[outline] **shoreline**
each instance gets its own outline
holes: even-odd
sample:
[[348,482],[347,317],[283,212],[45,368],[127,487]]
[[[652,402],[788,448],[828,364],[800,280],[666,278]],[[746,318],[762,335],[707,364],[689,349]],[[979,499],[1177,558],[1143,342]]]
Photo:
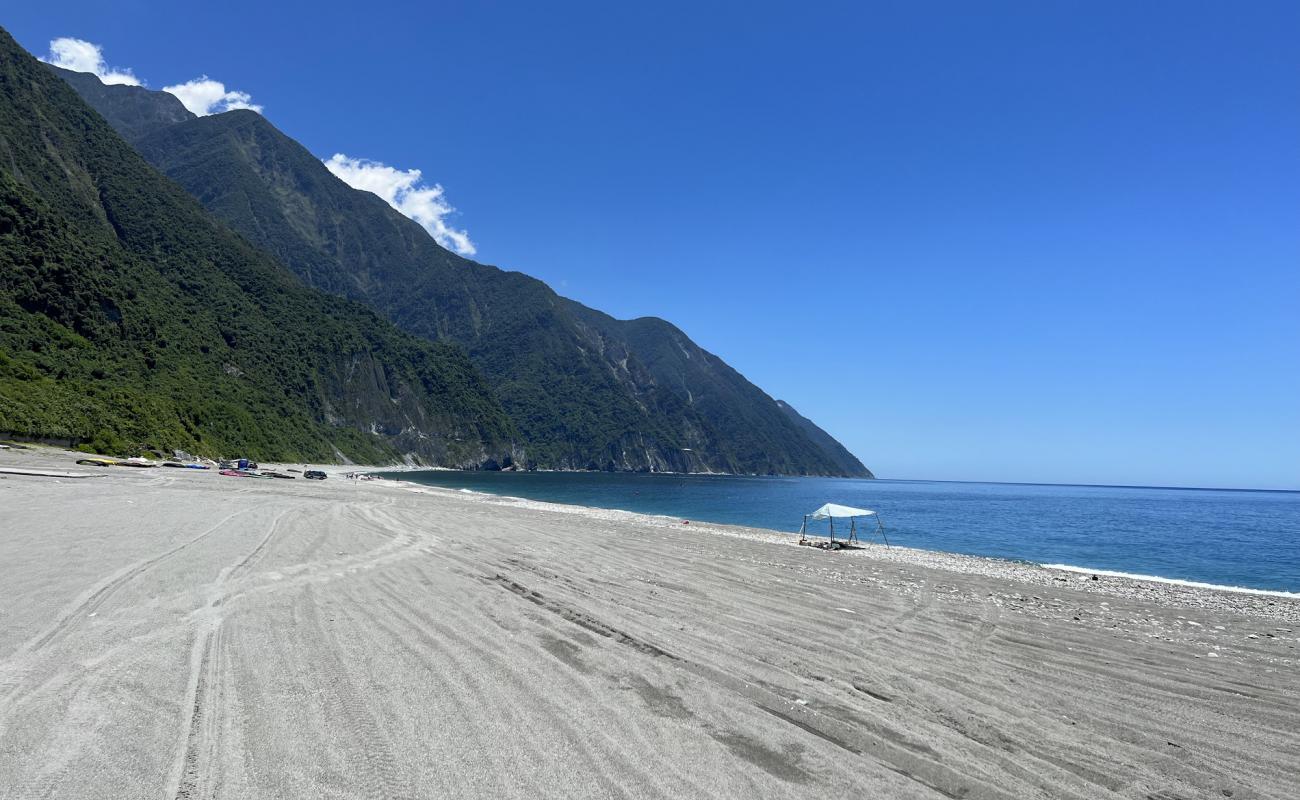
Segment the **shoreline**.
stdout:
[[[1169,591],[1194,597],[1197,591],[1264,598],[1265,608],[1269,599],[1295,602],[1298,607],[1294,621],[1300,621],[1300,592],[1245,587],[1065,564],[1051,564],[1017,559],[967,554],[894,545],[887,549],[877,542],[870,541],[860,550],[840,550],[833,556],[850,558],[870,552],[875,557],[912,554],[908,562],[961,572],[975,572],[1041,584],[1068,582],[1053,575],[1051,581],[1043,582],[1041,571],[1069,573],[1083,576],[1078,583],[1106,584],[1108,588],[1126,596],[1152,591],[1154,587],[1169,587]],[[373,479],[401,485],[409,491],[436,490],[505,501],[510,505],[599,518],[612,513],[630,521],[640,521],[658,526],[681,527],[681,517],[533,499],[472,489],[443,487],[376,475]],[[694,530],[784,545],[795,545],[798,534],[759,527],[690,520],[689,525]],[[1107,580],[1091,581],[1092,574]]]
[[802,478],[844,480],[860,480],[887,483],[908,483],[1075,488],[1095,489],[1156,490],[1202,492],[1300,494],[1300,488],[1237,487],[1205,486],[1183,486],[1148,484],[1062,483],[1027,481],[986,481],[919,478],[882,478],[878,476],[767,474],[749,473],[616,470],[611,472],[601,470],[539,468],[529,470],[512,468],[497,470],[467,469],[454,467],[424,466],[397,463],[391,466],[371,466],[365,468],[380,472],[439,471],[471,474],[488,472],[513,473],[649,475],[708,477],[770,478],[775,479]]
[[795,545],[790,534],[429,487],[397,479],[345,480],[356,465],[326,465],[329,481],[236,479],[198,470],[76,468],[60,453],[6,454],[0,465],[101,475],[96,481],[0,473],[0,737],[0,783],[36,796],[377,797],[773,798],[879,797],[944,798],[1289,797],[1300,778],[1294,733],[1300,721],[1300,601],[1058,572],[1032,565],[879,545],[833,553]]
[[[1293,603],[1297,607],[1291,620],[1300,624],[1300,592],[1232,585],[1062,563],[1044,563],[1025,559],[969,554],[896,545],[887,548],[871,539],[862,549],[837,551],[834,557],[849,558],[865,556],[909,563],[966,574],[979,574],[1046,586],[1064,583],[1119,596],[1142,597],[1147,592],[1182,597],[1195,605],[1226,606],[1270,615],[1276,607]],[[369,476],[363,483],[390,483],[417,493],[428,490],[482,498],[487,502],[500,501],[506,505],[604,519],[608,514],[629,522],[672,528],[681,527],[681,517],[534,499],[473,489],[435,486],[399,478],[385,477],[385,473],[399,474],[424,471],[467,472],[453,468],[404,465],[315,464],[292,462],[267,462],[264,469],[302,468],[319,470],[342,482],[350,475]],[[689,524],[694,531],[796,547],[797,533],[746,525],[690,520]],[[36,468],[67,479],[103,475],[122,468],[95,468],[83,473],[54,474],[69,459],[88,457],[82,452],[32,442],[23,450],[10,450],[10,454],[28,453],[36,457],[54,457],[58,463],[39,463]],[[1262,602],[1217,603],[1200,595],[1262,598]],[[1096,485],[1100,488],[1135,488],[1176,489],[1180,487],[1116,487]],[[1010,484],[1053,486],[1093,486],[1084,484]],[[1077,580],[1064,579],[1052,573],[1080,576]],[[1225,490],[1270,492],[1287,490],[1229,489]],[[671,473],[696,476],[710,476],[714,473]],[[0,470],[0,474],[21,474],[9,468]]]

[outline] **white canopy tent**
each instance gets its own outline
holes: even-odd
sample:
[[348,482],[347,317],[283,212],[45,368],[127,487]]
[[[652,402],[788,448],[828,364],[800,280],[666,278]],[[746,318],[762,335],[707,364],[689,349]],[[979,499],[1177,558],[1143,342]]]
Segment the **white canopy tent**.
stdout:
[[[876,527],[888,548],[888,542],[884,527],[877,512],[873,510],[852,507],[831,503],[827,503],[805,516],[800,531],[800,544],[836,549],[853,546],[858,543],[856,520],[863,517],[875,517]],[[830,538],[828,544],[813,544],[807,537],[807,527],[809,520],[828,520],[830,528]],[[838,541],[835,536],[834,522],[836,518],[849,520],[849,535],[846,540]]]
[[831,503],[827,503],[810,514],[809,518],[816,519],[850,518],[868,516],[874,516],[878,513],[873,510],[850,507]]

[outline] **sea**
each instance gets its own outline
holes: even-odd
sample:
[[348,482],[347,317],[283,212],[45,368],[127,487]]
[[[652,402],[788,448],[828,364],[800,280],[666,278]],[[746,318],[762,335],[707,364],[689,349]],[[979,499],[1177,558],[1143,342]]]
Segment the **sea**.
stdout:
[[[1095,572],[1242,589],[1300,593],[1300,492],[1148,487],[1027,484],[584,472],[490,472],[412,471],[387,475],[420,484],[554,502],[793,532],[798,531],[805,515],[827,502],[876,510],[892,545],[1022,561]],[[872,519],[859,531],[881,541]],[[828,535],[826,523],[809,524],[812,535]],[[837,536],[845,530],[837,520]]]

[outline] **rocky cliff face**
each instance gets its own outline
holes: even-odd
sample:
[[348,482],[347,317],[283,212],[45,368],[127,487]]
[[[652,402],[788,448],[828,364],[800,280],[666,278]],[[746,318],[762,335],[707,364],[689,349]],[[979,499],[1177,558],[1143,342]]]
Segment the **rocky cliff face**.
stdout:
[[429,339],[461,344],[484,375],[520,433],[526,463],[551,468],[870,476],[869,472],[828,435],[816,437],[761,390],[667,322],[655,319],[620,321],[561,297],[536,278],[463,259],[439,246],[425,231],[374,195],[353,189],[332,175],[317,158],[254,112],[237,111],[201,118],[171,120],[167,98],[156,111],[106,97],[120,87],[81,88],[84,78],[72,82],[155,165],[246,238],[284,263],[308,285],[369,304],[403,329]]
[[[508,420],[466,357],[457,350],[446,353],[452,363],[429,370],[403,374],[382,351],[367,350],[339,356],[321,367],[321,390],[318,398],[323,418],[332,425],[357,428],[387,443],[407,460],[415,459],[431,465],[472,469],[491,462],[509,461],[515,451]],[[454,382],[467,381],[472,388],[469,393],[444,381],[449,375]],[[443,399],[459,396],[463,399],[449,403]]]

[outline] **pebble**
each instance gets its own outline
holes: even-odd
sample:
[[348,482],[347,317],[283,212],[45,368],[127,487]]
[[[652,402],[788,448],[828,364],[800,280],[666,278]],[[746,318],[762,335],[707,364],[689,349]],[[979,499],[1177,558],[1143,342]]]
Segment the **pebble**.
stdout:
[[[1224,591],[1124,578],[1109,577],[1103,582],[1097,574],[1062,575],[1061,571],[1028,564],[895,546],[888,550],[872,547],[857,551],[842,551],[833,557],[874,570],[887,564],[901,574],[906,566],[928,567],[959,574],[979,575],[1020,584],[1019,588],[1029,585],[1060,587],[1062,577],[1075,584],[1074,589],[1112,599],[1132,599],[1176,609],[1249,614],[1287,625],[1276,629],[1279,634],[1291,634],[1300,624],[1300,599]],[[694,522],[690,527],[722,536],[792,546],[796,536],[758,529]],[[582,509],[581,515],[596,519],[614,521],[632,521],[648,527],[680,527],[680,518],[657,517],[604,509]],[[543,509],[572,514],[574,507],[513,498],[498,498],[484,495],[479,498],[484,504]],[[990,592],[991,601],[1000,604],[997,593]],[[1022,592],[1014,592],[1022,603],[1026,598]]]

